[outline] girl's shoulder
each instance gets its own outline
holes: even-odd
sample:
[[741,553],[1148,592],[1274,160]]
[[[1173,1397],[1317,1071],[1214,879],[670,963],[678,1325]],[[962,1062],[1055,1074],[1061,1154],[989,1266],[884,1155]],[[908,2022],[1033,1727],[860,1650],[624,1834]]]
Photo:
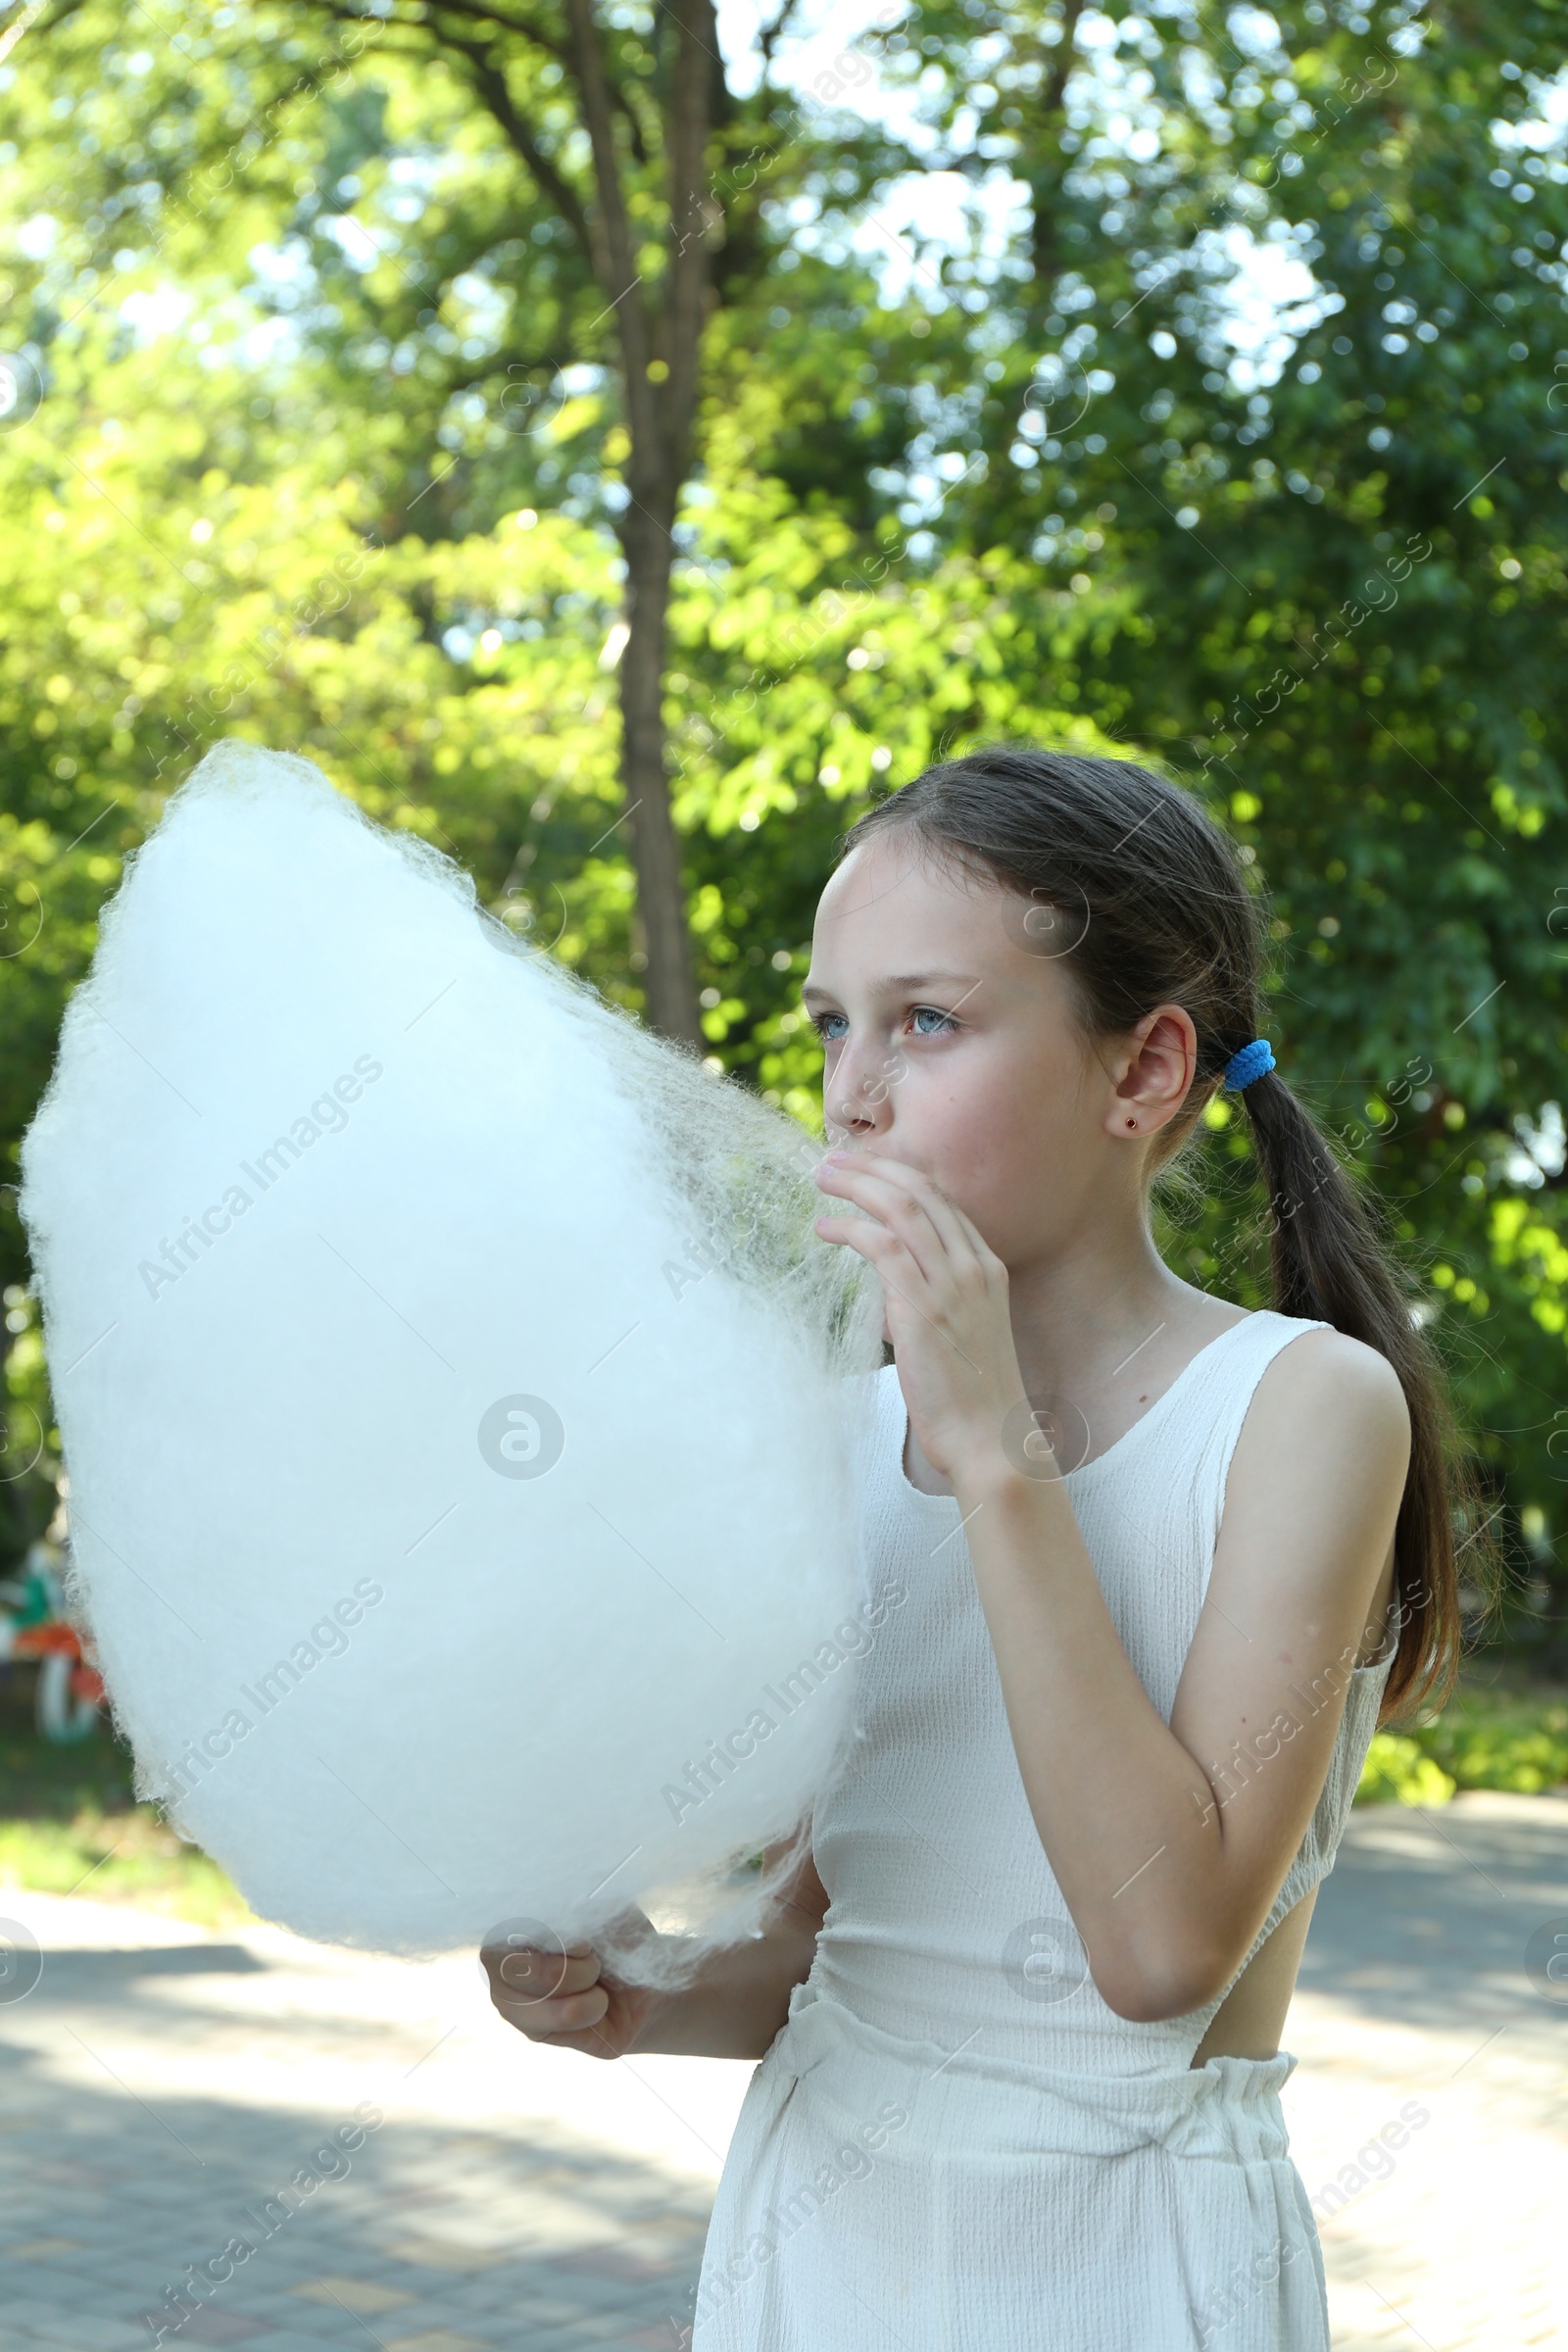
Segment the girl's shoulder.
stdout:
[[1188,1371],[1209,1369],[1223,1386],[1250,1389],[1267,1379],[1272,1394],[1329,1390],[1344,1395],[1348,1407],[1380,1396],[1404,1398],[1398,1376],[1385,1354],[1322,1319],[1289,1315],[1269,1307],[1241,1314],[1190,1359]]
[[1360,1517],[1374,1518],[1391,1505],[1396,1509],[1408,1471],[1412,1438],[1410,1410],[1395,1365],[1376,1348],[1325,1323],[1276,1316],[1286,1328],[1253,1383],[1234,1426],[1225,1479],[1227,1526],[1247,1525],[1258,1539],[1265,1523],[1285,1512],[1298,1536],[1313,1533],[1330,1547],[1343,1541],[1348,1527]]
[[1259,1375],[1258,1387],[1272,1395],[1306,1402],[1334,1423],[1345,1423],[1363,1413],[1408,1426],[1408,1409],[1399,1376],[1389,1358],[1372,1346],[1321,1320],[1287,1316],[1268,1309],[1248,1320],[1268,1325],[1272,1343]]
[[1221,1493],[1249,1484],[1266,1491],[1284,1463],[1313,1462],[1330,1485],[1353,1456],[1406,1459],[1410,1441],[1409,1413],[1399,1377],[1388,1357],[1323,1320],[1260,1309],[1241,1317],[1192,1358],[1169,1397],[1163,1437],[1169,1446],[1191,1445],[1207,1462]]

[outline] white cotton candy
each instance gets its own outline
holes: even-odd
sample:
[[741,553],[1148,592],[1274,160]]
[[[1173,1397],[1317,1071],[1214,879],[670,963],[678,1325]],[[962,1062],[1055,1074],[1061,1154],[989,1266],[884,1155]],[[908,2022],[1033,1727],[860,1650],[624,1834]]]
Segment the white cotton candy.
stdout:
[[[469,1944],[519,1918],[615,1950],[631,1905],[708,1944],[744,1935],[766,1915],[755,1855],[794,1832],[839,1762],[869,1630],[855,1471],[881,1316],[854,1253],[817,1240],[809,1139],[688,1054],[655,1040],[476,907],[471,881],[431,850],[374,827],[309,763],[224,743],[177,794],[107,911],[93,972],[69,1004],[55,1075],[24,1147],[24,1191],[71,1490],[75,1606],[90,1626],[139,1788],[225,1867],[260,1913],[317,1937],[417,1954]],[[649,1976],[676,1965],[644,1949],[625,1964]]]

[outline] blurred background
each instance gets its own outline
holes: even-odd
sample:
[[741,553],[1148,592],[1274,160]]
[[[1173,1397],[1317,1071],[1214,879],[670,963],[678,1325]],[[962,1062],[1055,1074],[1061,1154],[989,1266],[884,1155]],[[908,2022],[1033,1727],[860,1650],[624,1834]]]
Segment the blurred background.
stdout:
[[[139,1805],[61,1606],[68,1502],[16,1190],[18,1152],[103,906],[173,786],[226,734],[308,755],[371,813],[458,858],[495,917],[817,1129],[819,1054],[798,1003],[814,903],[845,826],[935,757],[1002,736],[1134,753],[1201,791],[1257,867],[1278,948],[1269,1029],[1279,1062],[1399,1236],[1413,1302],[1448,1363],[1501,1568],[1465,1586],[1469,1655],[1454,1698],[1373,1741],[1358,1818],[1428,1836],[1433,1893],[1468,1821],[1560,1891],[1568,1752],[1568,1187],[1563,1121],[1568,818],[1561,755],[1568,545],[1568,92],[1559,10],[1522,4],[1080,7],[1077,0],[756,8],[736,0],[307,0],[267,7],[34,0],[0,12],[0,1247],[6,1332],[0,1546],[0,1889],[54,1938],[114,1951],[116,1904],[199,1951],[249,1920],[219,1870]],[[1244,1304],[1266,1302],[1266,1222],[1241,1122],[1221,1102],[1159,1217],[1177,1270]],[[1532,1911],[1496,1977],[1554,2033],[1552,1979],[1523,1958]],[[341,2324],[376,2334],[374,2296]]]

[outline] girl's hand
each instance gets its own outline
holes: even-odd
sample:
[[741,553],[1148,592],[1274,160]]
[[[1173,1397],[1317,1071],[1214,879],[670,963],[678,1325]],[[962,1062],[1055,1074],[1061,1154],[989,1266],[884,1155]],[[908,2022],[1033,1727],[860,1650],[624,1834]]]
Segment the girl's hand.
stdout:
[[972,1476],[1009,1468],[1004,1426],[1033,1431],[1011,1330],[1006,1270],[968,1217],[924,1173],[877,1153],[858,1151],[830,1152],[814,1172],[818,1187],[854,1202],[876,1221],[824,1216],[815,1221],[821,1239],[856,1249],[873,1264],[883,1283],[887,1329],[913,1431],[926,1459],[957,1489],[960,1469]]
[[636,2047],[662,1996],[649,1986],[624,1984],[603,1972],[598,1953],[586,1944],[550,1950],[508,1944],[483,1946],[479,1958],[489,1980],[491,2001],[501,2016],[528,2038],[606,2059],[623,2056]]

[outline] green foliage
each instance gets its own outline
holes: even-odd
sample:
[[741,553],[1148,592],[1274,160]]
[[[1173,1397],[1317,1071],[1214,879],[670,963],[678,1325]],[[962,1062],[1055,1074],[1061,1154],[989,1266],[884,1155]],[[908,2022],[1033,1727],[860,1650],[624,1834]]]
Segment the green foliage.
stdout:
[[11,1886],[59,1895],[77,1893],[100,1902],[126,1902],[142,1910],[171,1914],[208,1928],[232,1927],[250,1921],[254,1915],[220,1868],[205,1853],[181,1842],[150,1807],[143,1806],[108,1816],[85,1809],[69,1823],[50,1821],[0,1821],[0,1889]]
[[1408,1804],[1444,1803],[1460,1788],[1488,1788],[1530,1794],[1568,1787],[1568,1706],[1556,1700],[1464,1688],[1435,1720],[1399,1734],[1381,1732],[1374,1736],[1355,1802],[1396,1801]]
[[0,1686],[0,1783],[5,1790],[0,1826],[0,1891],[12,1886],[135,1905],[142,1909],[171,1913],[210,1928],[240,1924],[253,1916],[235,1888],[210,1857],[180,1839],[152,1807],[133,1802],[130,1754],[103,1724],[87,1740],[63,1748],[40,1739],[31,1723],[31,1671],[12,1666]]
[[[1539,8],[1428,12],[1418,24],[1396,6],[1338,22],[1320,6],[1281,10],[1194,39],[1194,19],[1128,17],[1103,95],[1076,77],[1066,94],[1065,128],[1040,107],[1020,36],[1000,63],[956,10],[933,75],[930,35],[898,49],[898,70],[922,75],[934,117],[956,126],[977,80],[995,102],[981,115],[971,169],[1002,151],[1040,190],[1049,247],[978,330],[988,387],[949,446],[982,462],[944,512],[973,545],[1026,548],[1045,578],[1076,593],[1097,652],[1091,710],[1127,741],[1140,740],[1212,796],[1268,882],[1281,963],[1274,984],[1274,1046],[1295,1084],[1383,1204],[1418,1286],[1415,1300],[1459,1377],[1468,1431],[1517,1531],[1535,1527],[1535,1575],[1561,1530],[1563,1195],[1543,1178],[1542,1106],[1559,1099],[1565,1044],[1564,775],[1556,757],[1568,548],[1568,193],[1560,113],[1547,100],[1561,63],[1555,19]],[[1262,362],[1240,349],[1227,248],[1309,263],[1314,277],[1292,330]],[[1248,1165],[1239,1124],[1209,1158],[1208,1214],[1186,1220],[1194,1278],[1245,1289],[1258,1253],[1212,1164]],[[1158,141],[1138,172],[1113,113]],[[1182,78],[1198,68],[1209,95],[1197,105]]]
[[1415,1733],[1425,1754],[1462,1788],[1487,1788],[1527,1793],[1568,1786],[1568,1706],[1522,1697],[1500,1698],[1462,1692],[1432,1725]]
[[1441,1769],[1413,1738],[1380,1732],[1373,1737],[1353,1803],[1362,1804],[1393,1801],[1411,1806],[1434,1805],[1447,1803],[1455,1792],[1456,1782]]
[[[1274,1049],[1396,1235],[1494,1491],[1518,1574],[1505,1629],[1539,1645],[1564,1526],[1568,1231],[1545,1105],[1562,1100],[1568,818],[1561,756],[1568,469],[1567,161],[1547,91],[1561,65],[1557,16],[1521,0],[1489,12],[1283,5],[1270,20],[1209,8],[1083,19],[1069,74],[1062,10],[1034,0],[1001,14],[942,0],[858,50],[927,121],[902,143],[818,96],[725,98],[711,156],[723,224],[695,469],[679,525],[665,706],[709,1049],[812,1125],[820,1055],[798,1005],[814,904],[844,826],[933,756],[1003,735],[1126,747],[1194,781],[1236,833],[1271,892]],[[0,260],[24,395],[0,440],[0,1143],[8,1180],[103,901],[193,757],[226,731],[308,753],[369,809],[460,857],[499,914],[636,1009],[641,953],[618,802],[612,687],[626,437],[603,308],[552,207],[459,68],[416,27],[350,30],[314,6],[164,12],[156,28],[89,1],[30,29],[0,69]],[[1188,1277],[1258,1304],[1266,1267],[1244,1121],[1221,1105],[1158,1203],[1161,1235]],[[1006,171],[1032,197],[1006,229],[920,260],[896,296],[851,241],[884,180],[915,150],[972,180]],[[0,1262],[13,1326],[11,1468],[49,1417],[12,1193],[1,1193]],[[1294,315],[1248,347],[1238,269],[1309,267]],[[549,114],[555,59],[517,35],[507,69]],[[651,71],[650,13],[628,8],[612,34],[630,83]],[[13,1476],[18,1543],[44,1503]],[[547,160],[580,171],[563,120]]]

